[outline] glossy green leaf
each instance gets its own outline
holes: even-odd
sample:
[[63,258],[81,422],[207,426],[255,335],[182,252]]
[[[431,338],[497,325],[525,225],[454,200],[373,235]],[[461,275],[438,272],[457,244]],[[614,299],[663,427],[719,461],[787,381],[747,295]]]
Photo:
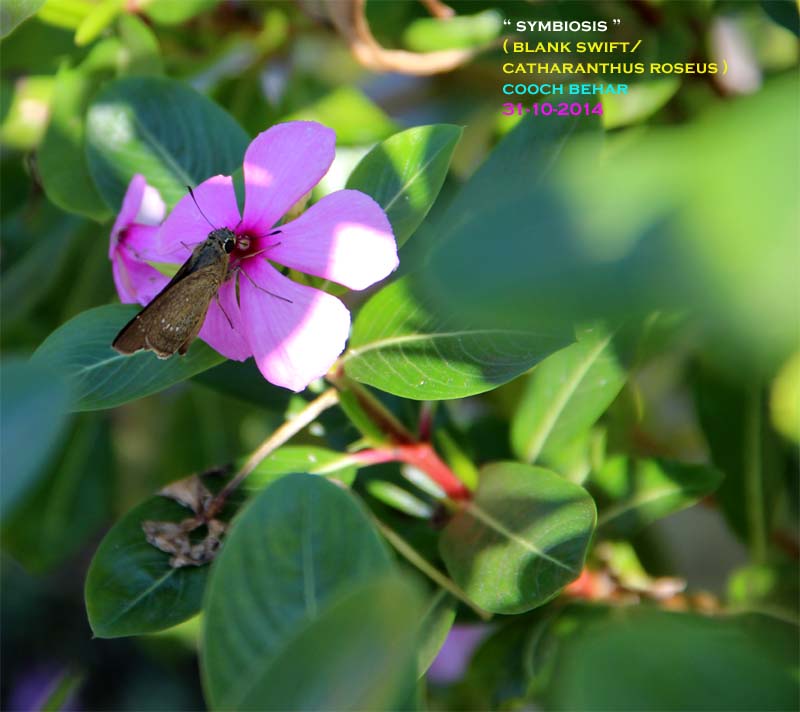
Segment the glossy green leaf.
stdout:
[[464,506],[447,525],[440,540],[440,552],[450,574],[473,601],[486,610],[497,613],[522,613],[545,603],[580,574],[596,521],[595,503],[584,489],[543,468],[514,463],[494,463],[483,468],[475,498]]
[[33,361],[56,369],[66,377],[74,392],[73,410],[80,411],[109,408],[162,390],[220,363],[224,359],[200,340],[196,341],[185,356],[175,355],[165,360],[158,359],[152,352],[143,351],[127,357],[111,349],[111,343],[119,331],[136,312],[138,307],[130,305],[106,305],[82,313],[61,326],[42,343],[33,356]]
[[111,216],[111,212],[97,191],[90,175],[84,148],[84,114],[90,98],[96,87],[96,81],[84,72],[64,68],[58,72],[54,93],[51,119],[41,144],[38,155],[38,164],[43,186],[50,201],[67,211],[87,216],[101,222]]
[[24,21],[36,13],[40,7],[44,4],[45,0],[5,0],[0,6],[0,37],[5,37],[11,33],[14,29]]
[[521,374],[547,355],[570,341],[569,331],[552,327],[541,331],[495,328],[475,328],[453,327],[447,320],[427,311],[410,293],[408,279],[404,278],[390,285],[371,298],[359,313],[354,326],[349,349],[342,358],[347,375],[356,380],[397,395],[417,400],[458,398],[491,390]]
[[92,101],[87,115],[86,146],[90,172],[101,195],[112,208],[118,209],[130,180],[135,173],[142,173],[149,183],[158,189],[169,207],[186,195],[186,185],[195,185],[216,174],[231,174],[240,166],[249,139],[238,124],[221,108],[180,81],[158,77],[130,77],[118,80],[105,87]]
[[462,133],[461,127],[444,124],[436,124],[408,129],[392,136],[373,148],[354,169],[347,182],[347,188],[360,190],[374,198],[387,214],[392,225],[398,246],[402,246],[415,231],[427,214],[437,197],[446,176],[453,153]]
[[0,409],[2,413],[3,426],[0,430],[0,443],[2,483],[0,487],[0,515],[4,520],[10,512],[35,485],[54,449],[61,438],[67,424],[72,396],[68,383],[45,363],[35,363],[16,358],[6,358],[2,364],[2,388],[0,392]]
[[598,530],[607,536],[627,536],[653,521],[690,506],[717,489],[724,477],[719,471],[707,465],[695,465],[652,459],[635,459],[624,456],[617,456],[607,459],[601,469],[591,474],[586,484],[598,503]]
[[522,460],[535,463],[544,453],[557,451],[592,426],[614,400],[626,381],[626,373],[616,356],[612,335],[599,326],[580,334],[578,342],[550,356],[537,366],[527,380],[525,391],[512,421],[511,438],[514,452]]
[[606,608],[574,606],[568,609],[551,624],[549,633],[533,650],[539,655],[528,667],[536,673],[533,683],[535,704],[549,710],[788,710],[796,707],[798,654],[796,626],[760,615],[716,616],[671,612],[640,606]]
[[85,602],[90,625],[95,636],[105,638],[144,634],[169,628],[195,615],[200,609],[209,566],[176,568],[169,567],[169,555],[148,544],[142,529],[142,522],[149,520],[178,522],[190,515],[189,511],[173,501],[163,497],[157,496],[148,499],[125,514],[106,535],[95,553],[88,571],[85,586]]
[[[306,475],[289,475],[269,486],[240,514],[213,569],[206,597],[202,665],[207,700],[213,709],[346,709],[375,704],[374,695],[385,704],[397,691],[397,684],[405,675],[411,650],[414,627],[408,606],[396,596],[406,588],[384,580],[391,571],[391,557],[361,506],[351,494],[323,479]],[[382,672],[365,674],[358,668],[370,657]],[[389,650],[388,634],[399,636],[397,652]],[[348,685],[330,684],[346,672]]]
[[356,477],[357,466],[349,455],[317,446],[303,445],[287,445],[278,449],[262,461],[242,485],[249,491],[259,491],[278,478],[291,473],[306,473],[331,477],[349,486]]
[[77,419],[64,440],[64,446],[52,459],[52,464],[33,489],[3,522],[2,537],[3,549],[31,571],[40,572],[49,570],[80,550],[86,543],[111,517],[111,490],[114,472],[108,423],[97,415],[84,415]]

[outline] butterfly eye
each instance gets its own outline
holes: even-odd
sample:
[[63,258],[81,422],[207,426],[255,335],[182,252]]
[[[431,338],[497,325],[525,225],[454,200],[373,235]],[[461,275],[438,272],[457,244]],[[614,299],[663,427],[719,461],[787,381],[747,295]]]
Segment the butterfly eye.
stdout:
[[233,238],[226,238],[224,244],[224,249],[226,253],[230,254],[235,248],[236,244],[236,240]]

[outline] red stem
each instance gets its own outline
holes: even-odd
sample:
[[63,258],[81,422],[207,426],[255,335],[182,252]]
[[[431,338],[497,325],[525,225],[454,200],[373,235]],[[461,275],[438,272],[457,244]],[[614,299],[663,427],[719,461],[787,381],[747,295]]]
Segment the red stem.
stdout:
[[399,444],[378,449],[364,450],[354,454],[353,459],[365,464],[376,464],[390,462],[402,462],[416,467],[427,474],[444,492],[449,499],[456,500],[469,500],[472,496],[470,491],[441,459],[429,443],[414,443],[410,444]]

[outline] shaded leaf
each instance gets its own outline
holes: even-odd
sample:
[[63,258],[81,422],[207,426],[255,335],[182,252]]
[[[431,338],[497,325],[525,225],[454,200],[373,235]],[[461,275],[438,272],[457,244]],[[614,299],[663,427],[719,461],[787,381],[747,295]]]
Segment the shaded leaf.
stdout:
[[696,614],[668,612],[641,606],[617,608],[577,607],[568,608],[550,627],[549,634],[537,647],[540,656],[527,666],[538,674],[533,683],[536,702],[551,710],[711,710],[789,710],[797,705],[797,681],[794,673],[798,664],[797,631],[796,626],[758,615],[708,617]]
[[349,349],[342,358],[348,376],[393,394],[417,400],[458,398],[491,390],[524,372],[548,354],[570,341],[569,330],[553,328],[541,331],[494,328],[453,327],[446,320],[431,313],[410,294],[406,277],[388,286],[372,297],[360,311],[354,326]]
[[149,184],[157,188],[169,207],[186,195],[186,185],[195,185],[216,174],[232,174],[241,164],[249,139],[238,124],[216,104],[179,81],[158,77],[127,77],[111,83],[95,96],[88,110],[86,136],[89,170],[102,197],[114,210],[119,208],[130,179],[137,173],[143,174]]
[[[289,475],[269,486],[238,516],[224,548],[214,565],[207,596],[202,661],[204,684],[208,702],[213,709],[336,709],[383,706],[394,697],[407,671],[414,633],[412,610],[400,596],[408,592],[393,579],[384,578],[391,572],[391,559],[381,539],[352,495],[322,479],[306,475]],[[362,665],[369,660],[381,670],[381,674],[363,671]],[[348,685],[339,684],[346,674]],[[398,636],[396,645],[388,635]]]
[[437,197],[446,176],[453,153],[462,133],[461,127],[444,124],[437,124],[409,129],[392,136],[376,146],[361,160],[348,179],[346,187],[359,190],[373,197],[386,212],[392,226],[398,246],[402,246],[415,231],[427,214]]
[[33,490],[4,522],[2,531],[3,549],[22,563],[29,571],[42,572],[51,569],[79,551],[86,543],[111,517],[111,493],[113,478],[113,464],[108,423],[97,415],[83,415],[78,418],[65,439],[65,445],[52,460],[52,464]]
[[667,515],[693,505],[703,497],[717,489],[723,478],[722,473],[707,465],[696,465],[653,459],[635,459],[624,456],[616,456],[606,460],[600,470],[592,473],[585,485],[598,501],[598,530],[607,536],[630,535],[642,527]]
[[35,485],[67,425],[72,395],[69,384],[46,364],[26,361],[16,358],[5,358],[2,364],[3,387],[0,391],[0,409],[2,413],[3,426],[0,430],[2,461],[2,481],[0,505],[0,514],[4,520],[12,509]]
[[435,659],[442,647],[453,625],[456,615],[457,600],[446,591],[439,588],[430,598],[420,623],[420,643],[418,657],[418,675],[423,676]]
[[34,363],[55,366],[72,386],[74,394],[73,410],[80,411],[110,408],[152,394],[191,377],[220,363],[224,358],[198,339],[184,357],[176,355],[163,361],[150,352],[142,351],[130,356],[123,355],[111,348],[111,343],[118,332],[139,308],[131,305],[107,305],[83,312],[54,331],[38,348],[33,357]]
[[515,454],[522,460],[533,462],[549,451],[556,452],[592,426],[614,400],[626,381],[626,373],[617,358],[611,334],[598,327],[579,335],[578,342],[550,356],[537,366],[528,379],[525,391],[512,421],[511,438]]
[[96,88],[96,81],[82,71],[63,68],[58,73],[54,92],[51,119],[38,152],[38,164],[43,186],[49,200],[65,210],[87,216],[102,222],[112,214],[110,210],[98,193],[89,172],[84,146],[84,114],[90,98]]
[[148,633],[166,629],[187,619],[199,612],[209,567],[172,568],[169,563],[169,556],[153,546],[146,540],[141,523],[147,520],[178,521],[186,517],[186,510],[174,501],[161,497],[152,497],[125,514],[106,535],[95,553],[88,571],[85,586],[85,600],[89,622],[95,637],[109,638]]
[[453,517],[444,530],[440,542],[440,552],[450,574],[473,601],[486,610],[497,613],[522,613],[545,603],[580,574],[596,519],[594,502],[585,490],[542,468],[514,463],[497,463],[483,467],[475,498]]

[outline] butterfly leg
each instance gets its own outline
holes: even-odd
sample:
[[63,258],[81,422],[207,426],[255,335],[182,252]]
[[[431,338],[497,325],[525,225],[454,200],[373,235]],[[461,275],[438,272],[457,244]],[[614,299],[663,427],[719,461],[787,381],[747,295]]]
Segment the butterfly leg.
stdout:
[[276,298],[289,303],[294,303],[289,299],[271,292],[256,284],[252,279],[246,272],[242,267],[237,265],[234,269],[237,273],[243,274],[254,287]]
[[219,298],[219,292],[217,292],[214,297],[217,305],[220,309],[226,318],[228,322],[231,329],[234,329],[234,326],[232,320],[223,307]]

